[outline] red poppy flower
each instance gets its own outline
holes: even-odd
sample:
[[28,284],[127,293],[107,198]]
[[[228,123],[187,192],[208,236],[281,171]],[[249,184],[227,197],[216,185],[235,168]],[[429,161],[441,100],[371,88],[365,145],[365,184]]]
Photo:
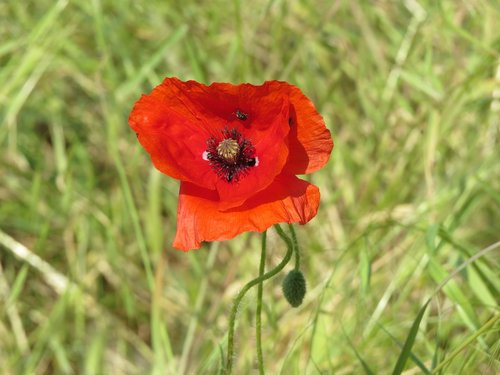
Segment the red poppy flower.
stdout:
[[167,78],[148,95],[143,95],[135,105],[129,117],[129,124],[137,134],[139,141],[150,155],[155,167],[162,172],[181,181],[178,206],[177,231],[173,246],[184,251],[200,247],[202,241],[226,240],[246,231],[262,232],[274,224],[280,222],[305,224],[316,215],[319,203],[319,189],[294,175],[311,173],[323,167],[328,160],[334,144],[321,116],[307,97],[296,87],[284,82],[269,81],[260,86],[248,84],[234,85],[226,83],[214,83],[208,86],[192,81],[183,82],[175,78]]

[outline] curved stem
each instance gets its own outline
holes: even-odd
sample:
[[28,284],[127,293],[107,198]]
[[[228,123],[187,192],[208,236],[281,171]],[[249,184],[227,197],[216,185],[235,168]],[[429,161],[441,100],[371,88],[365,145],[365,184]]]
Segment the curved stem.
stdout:
[[293,244],[295,256],[295,270],[299,270],[300,266],[300,253],[297,239],[295,231],[292,224],[289,224],[289,231],[290,229]]
[[[262,348],[262,341],[261,337],[262,323],[261,318],[262,306],[263,284],[263,280],[258,285],[257,299],[256,316],[256,338],[257,358],[258,362],[259,374],[264,375],[264,366]],[[265,267],[266,249],[266,243],[267,231],[263,231],[262,238],[261,257],[259,271],[259,278],[264,274]]]
[[230,312],[227,351],[226,370],[226,374],[231,374],[233,362],[234,342],[234,331],[237,311],[242,299],[248,291],[250,289],[254,286],[278,274],[286,265],[291,259],[293,251],[293,246],[291,241],[281,228],[277,225],[274,225],[280,237],[287,243],[287,252],[284,258],[275,268],[259,277],[252,280],[245,285],[238,294],[234,301],[233,306]]

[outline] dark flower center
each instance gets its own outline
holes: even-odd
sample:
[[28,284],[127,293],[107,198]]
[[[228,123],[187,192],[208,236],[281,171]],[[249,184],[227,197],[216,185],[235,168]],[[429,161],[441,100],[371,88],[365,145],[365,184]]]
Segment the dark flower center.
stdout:
[[248,169],[258,165],[258,159],[255,155],[255,149],[249,140],[245,139],[235,128],[230,130],[226,128],[222,133],[222,137],[210,137],[207,141],[206,160],[208,160],[215,172],[219,177],[223,178],[228,182],[238,182],[242,176],[248,173]]

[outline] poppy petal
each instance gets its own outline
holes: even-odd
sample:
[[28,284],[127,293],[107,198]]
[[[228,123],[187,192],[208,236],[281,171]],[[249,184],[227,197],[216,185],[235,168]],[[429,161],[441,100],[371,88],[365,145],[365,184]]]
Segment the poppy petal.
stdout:
[[316,109],[313,103],[304,95],[300,89],[285,82],[277,81],[271,81],[267,82],[272,89],[278,91],[288,94],[291,106],[290,111],[289,155],[284,171],[291,174],[308,174],[320,169],[326,164],[329,159],[333,146],[333,141],[330,132],[326,127],[323,119]]
[[315,186],[294,176],[282,174],[278,176],[269,187],[252,197],[239,207],[234,207],[228,210],[221,211],[216,193],[187,182],[181,182],[179,197],[177,224],[177,231],[173,246],[178,249],[185,251],[201,247],[201,241],[227,240],[243,232],[249,231],[262,232],[274,224],[282,222],[291,223],[297,222],[304,224],[311,220],[317,213],[320,198],[319,189]]
[[205,113],[203,109],[193,104],[189,97],[189,90],[201,84],[192,81],[185,83],[173,78],[165,80],[148,95],[143,95],[135,105],[129,117],[129,124],[136,133],[140,142],[150,155],[155,167],[164,173],[180,180],[194,182],[206,188],[214,189],[218,178],[202,156],[206,148],[206,142],[214,130],[224,127],[224,120]]

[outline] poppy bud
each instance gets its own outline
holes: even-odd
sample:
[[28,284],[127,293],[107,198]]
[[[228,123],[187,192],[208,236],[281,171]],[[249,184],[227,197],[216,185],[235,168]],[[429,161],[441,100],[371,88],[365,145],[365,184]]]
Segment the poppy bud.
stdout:
[[288,274],[283,281],[282,285],[283,293],[285,297],[292,307],[297,307],[301,305],[306,292],[306,282],[304,276],[300,270],[291,270]]

